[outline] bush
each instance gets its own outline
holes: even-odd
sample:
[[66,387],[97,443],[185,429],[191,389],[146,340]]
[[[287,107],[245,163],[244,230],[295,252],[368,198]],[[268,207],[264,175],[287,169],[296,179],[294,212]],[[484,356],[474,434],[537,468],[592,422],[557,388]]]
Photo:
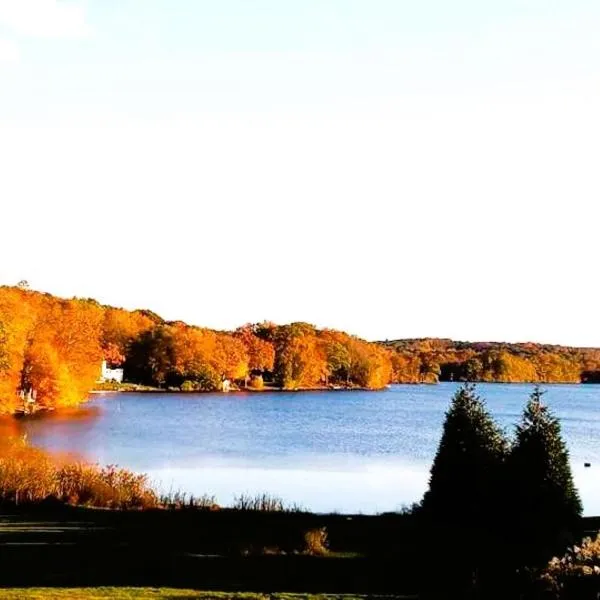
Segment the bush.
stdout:
[[49,455],[42,451],[31,447],[27,444],[24,438],[4,440],[0,452],[0,501],[17,504],[30,502],[39,502],[56,493],[55,467]]
[[149,487],[146,475],[135,474],[125,469],[120,469],[113,465],[101,468],[94,465],[78,464],[69,464],[59,469],[56,476],[58,483],[58,499],[71,504],[122,509],[133,508],[152,508],[158,506],[158,499],[154,491]]
[[215,370],[209,365],[201,365],[196,369],[185,374],[185,380],[181,383],[180,388],[183,391],[190,391],[207,392],[220,390],[222,386],[221,378]]
[[314,556],[325,556],[328,552],[328,536],[326,528],[322,527],[323,528],[311,529],[304,534],[305,549],[305,553]]
[[248,384],[250,388],[259,390],[264,388],[264,381],[262,375],[253,375],[250,379],[249,384]]
[[49,453],[29,446],[24,439],[13,438],[4,441],[0,450],[0,501],[17,505],[23,503],[38,503],[50,498],[54,498],[66,503],[109,508],[150,508],[158,505],[157,496],[148,483],[147,477],[114,466],[102,467],[81,463],[61,463]]
[[553,598],[563,600],[592,598],[596,599],[600,593],[600,533],[595,539],[585,538],[580,545],[568,549],[564,556],[552,558],[545,569],[540,572],[537,582],[537,596],[542,595],[547,598]]

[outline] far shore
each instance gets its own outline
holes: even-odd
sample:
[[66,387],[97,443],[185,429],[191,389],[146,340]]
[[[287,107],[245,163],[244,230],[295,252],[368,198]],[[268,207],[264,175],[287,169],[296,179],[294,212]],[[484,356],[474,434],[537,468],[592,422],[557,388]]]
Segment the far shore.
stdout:
[[374,392],[381,391],[389,388],[376,388],[336,386],[337,387],[325,386],[317,387],[288,389],[275,387],[251,388],[233,388],[228,391],[218,390],[210,391],[188,390],[182,390],[170,388],[155,388],[143,386],[136,387],[125,384],[122,388],[118,387],[114,389],[94,389],[88,393],[93,394],[120,393],[148,393],[197,395],[198,394],[224,394],[222,395],[241,393],[269,393],[273,392],[282,393],[307,392],[342,392],[359,391]]
[[[405,382],[390,384],[382,388],[371,388],[356,386],[343,386],[337,385],[306,387],[289,389],[272,386],[265,386],[261,388],[247,387],[232,387],[228,391],[218,390],[207,391],[197,390],[182,390],[174,388],[161,388],[128,383],[109,385],[105,388],[91,390],[88,394],[125,393],[148,393],[171,394],[196,394],[267,393],[275,392],[279,393],[300,392],[349,392],[353,391],[378,392],[389,389],[391,385],[428,386],[437,385],[441,383],[453,383],[460,384],[465,382],[457,381],[444,381]],[[547,382],[520,381],[516,382],[498,381],[476,381],[475,384],[498,385],[592,385],[596,382],[569,382],[565,381]]]

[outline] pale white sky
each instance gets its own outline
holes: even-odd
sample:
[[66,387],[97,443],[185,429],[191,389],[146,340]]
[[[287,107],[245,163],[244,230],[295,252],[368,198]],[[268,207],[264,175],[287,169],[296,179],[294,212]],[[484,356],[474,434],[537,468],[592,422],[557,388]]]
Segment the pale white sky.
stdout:
[[167,318],[227,329],[251,320],[306,321],[350,331],[368,339],[433,336],[475,340],[537,341],[600,346],[597,287],[600,141],[600,3],[591,1],[359,0],[86,0],[0,0],[0,282],[10,284],[26,278],[34,288],[69,296],[88,296],[126,308],[148,307]]

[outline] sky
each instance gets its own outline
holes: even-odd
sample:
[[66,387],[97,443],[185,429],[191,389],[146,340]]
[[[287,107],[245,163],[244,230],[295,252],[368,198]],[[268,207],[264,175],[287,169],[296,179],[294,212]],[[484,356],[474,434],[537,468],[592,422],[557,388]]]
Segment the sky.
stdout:
[[598,347],[598,224],[600,215],[600,2],[588,0],[218,0],[0,0],[0,284],[27,280],[33,288],[65,296],[93,297],[102,302],[128,308],[148,307],[166,318],[222,329],[267,319],[280,323],[300,320],[348,331],[370,340],[433,336],[467,340],[533,341]]

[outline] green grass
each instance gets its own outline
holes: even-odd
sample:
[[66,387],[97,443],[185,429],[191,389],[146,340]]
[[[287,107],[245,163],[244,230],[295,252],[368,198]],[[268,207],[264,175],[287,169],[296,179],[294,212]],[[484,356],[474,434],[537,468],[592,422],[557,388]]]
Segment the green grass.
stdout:
[[[95,600],[187,600],[330,600],[364,600],[367,596],[347,595],[327,595],[293,594],[284,593],[276,594],[213,592],[207,592],[161,588],[136,588],[101,587],[97,588],[26,588],[0,589],[0,600],[62,600],[66,599]],[[391,599],[412,598],[407,596],[380,596],[381,599]],[[369,596],[369,598],[377,598],[377,596]]]

